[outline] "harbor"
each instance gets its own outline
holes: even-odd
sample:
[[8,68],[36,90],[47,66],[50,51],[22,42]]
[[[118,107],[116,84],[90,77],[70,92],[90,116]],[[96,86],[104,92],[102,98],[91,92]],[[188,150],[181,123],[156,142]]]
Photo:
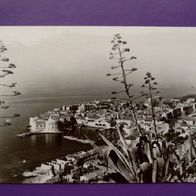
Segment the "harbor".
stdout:
[[[115,181],[112,176],[115,174],[115,169],[111,166],[108,171],[104,162],[103,161],[108,148],[103,142],[99,142],[103,139],[99,135],[100,133],[111,142],[115,145],[118,145],[119,141],[119,136],[117,131],[117,127],[121,127],[126,141],[129,145],[133,145],[134,140],[138,137],[136,129],[131,122],[129,114],[125,113],[126,109],[123,107],[124,103],[119,100],[95,100],[98,104],[104,102],[105,107],[100,109],[99,105],[95,105],[86,111],[78,109],[81,105],[66,106],[41,114],[40,117],[30,117],[29,131],[25,133],[18,135],[19,137],[34,136],[41,134],[60,134],[66,140],[84,144],[88,144],[91,150],[78,152],[72,155],[68,155],[64,157],[41,164],[41,166],[37,167],[32,171],[27,171],[23,173],[23,177],[25,177],[24,183],[94,183],[92,182],[101,183],[114,183]],[[167,133],[168,126],[165,120],[170,119],[172,115],[177,115],[179,119],[176,123],[176,129],[179,133],[179,137],[186,138],[190,132],[190,129],[196,130],[195,121],[196,101],[191,98],[187,98],[187,100],[183,102],[171,99],[163,102],[156,110],[160,112],[159,119],[157,119],[157,130],[162,134]],[[150,119],[143,121],[143,113],[139,109],[137,113],[141,115],[140,126],[147,130],[151,129],[152,124]],[[78,167],[78,163],[82,168],[89,164],[93,169],[83,175],[81,173],[81,167]],[[165,105],[163,113],[163,103],[168,103],[168,102],[176,104],[176,108],[172,110],[172,109]],[[39,122],[47,122],[48,118],[51,126],[50,131],[46,131],[45,126]],[[68,173],[64,174],[68,167],[74,167]],[[85,103],[88,105],[94,103],[95,101]],[[99,168],[101,172],[99,177],[95,174],[99,173]],[[117,108],[115,107],[122,108],[117,111],[113,109]],[[74,129],[78,133],[74,137]],[[106,102],[108,103],[107,108],[106,107]],[[89,133],[91,133],[91,137],[89,137]],[[69,108],[76,108],[73,110]],[[100,152],[97,154],[94,152]],[[87,159],[83,157],[89,157]]]

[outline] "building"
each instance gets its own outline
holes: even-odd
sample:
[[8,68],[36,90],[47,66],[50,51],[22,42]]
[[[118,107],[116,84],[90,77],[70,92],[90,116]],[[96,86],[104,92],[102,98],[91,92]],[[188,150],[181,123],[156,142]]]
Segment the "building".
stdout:
[[46,120],[41,119],[37,117],[30,117],[30,121],[29,124],[31,128],[31,132],[36,132],[41,131],[46,129]]
[[88,127],[96,128],[109,129],[111,128],[111,124],[105,120],[101,118],[97,119],[88,118],[88,117],[84,119],[77,119],[77,123],[80,124],[82,124]]
[[30,117],[30,120],[29,124],[31,128],[30,131],[32,132],[43,133],[47,132],[48,133],[55,133],[59,132],[57,124],[57,120],[55,120],[51,117],[50,117],[47,119],[41,119],[37,117]]
[[57,125],[56,120],[55,120],[50,117],[46,122],[46,124],[45,131],[50,132],[54,132],[59,131]]
[[186,101],[187,104],[194,103],[195,102],[195,98],[188,98]]
[[84,104],[85,103],[81,104],[78,108],[78,111],[79,113],[92,110],[97,109],[97,104],[95,103],[88,103]]

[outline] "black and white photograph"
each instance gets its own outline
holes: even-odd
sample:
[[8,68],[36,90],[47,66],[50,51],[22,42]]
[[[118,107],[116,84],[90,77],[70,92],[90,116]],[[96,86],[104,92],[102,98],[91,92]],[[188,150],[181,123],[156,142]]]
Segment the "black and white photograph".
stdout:
[[104,183],[108,184],[149,183],[196,183],[196,54],[196,27],[125,27],[66,26],[0,26],[0,32],[0,133],[0,183],[45,184],[97,184]]

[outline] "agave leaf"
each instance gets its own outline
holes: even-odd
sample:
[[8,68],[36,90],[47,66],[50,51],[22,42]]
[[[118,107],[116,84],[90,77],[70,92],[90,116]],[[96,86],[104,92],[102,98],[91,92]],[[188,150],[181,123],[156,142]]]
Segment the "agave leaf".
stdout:
[[155,160],[153,161],[152,172],[152,182],[155,183],[156,183],[157,169],[157,160]]
[[196,149],[193,143],[193,139],[191,138],[191,134],[189,137],[190,137],[190,141],[192,146],[192,155],[195,160],[196,157]]
[[168,154],[168,157],[166,161],[165,168],[165,172],[164,176],[167,177],[168,175],[169,169],[169,165],[170,159]]
[[128,158],[130,158],[129,155],[128,150],[128,146],[123,136],[122,135],[120,130],[118,126],[117,131],[119,135],[120,141],[122,145],[122,149]]
[[[189,148],[187,155],[190,167],[192,167],[191,164],[192,160],[194,162],[196,159],[195,158],[196,152],[195,154],[195,149],[190,133],[188,136],[188,141],[186,145],[189,145],[188,149]],[[186,174],[186,170],[185,170],[182,175],[184,175],[185,172]],[[188,172],[188,169],[187,170]]]
[[107,157],[107,163],[109,167],[109,164],[111,169],[112,167],[114,171],[116,171],[121,174],[121,176],[125,178],[126,181],[131,182],[137,182],[135,176],[134,178],[134,174],[131,174],[130,171],[129,171],[124,163],[124,162],[119,156],[113,149],[109,149],[109,150],[106,155]]
[[187,167],[185,168],[183,172],[180,176],[180,179],[183,178],[190,169],[190,168],[194,167],[196,163],[196,159],[193,160],[193,161],[189,163]]
[[192,149],[193,149],[190,135],[189,133],[189,139],[188,137],[189,142],[189,146],[188,157],[189,162],[193,161],[192,160]]
[[110,156],[112,163],[113,161],[113,165],[118,172],[121,173],[122,176],[130,182],[133,182],[136,177],[134,174],[133,169],[130,164],[122,153],[108,140],[100,133],[99,134],[103,140],[109,147],[111,149],[114,156],[113,158],[111,157]]
[[137,169],[136,163],[129,150],[128,151],[128,146],[124,138],[121,133],[120,129],[118,127],[117,129],[120,139],[120,141],[122,145],[121,146],[123,151],[126,155],[127,158],[129,162],[132,166],[132,171],[133,169],[134,174],[136,177],[139,183],[139,178],[138,178],[136,173]]

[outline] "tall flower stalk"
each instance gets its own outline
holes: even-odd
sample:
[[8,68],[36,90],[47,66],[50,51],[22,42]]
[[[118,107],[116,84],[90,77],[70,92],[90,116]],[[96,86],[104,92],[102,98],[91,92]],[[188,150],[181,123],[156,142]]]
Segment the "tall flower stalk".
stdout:
[[156,95],[160,93],[161,92],[157,91],[156,92],[157,88],[156,86],[159,84],[155,81],[155,79],[150,72],[147,72],[144,78],[144,84],[140,87],[145,88],[146,88],[147,92],[146,93],[142,91],[141,94],[147,98],[149,98],[150,102],[151,111],[153,122],[154,130],[156,137],[158,137],[156,121],[155,107],[154,100],[154,95]]
[[122,92],[126,94],[130,107],[132,115],[133,120],[137,128],[139,135],[141,135],[141,132],[139,124],[137,118],[137,116],[134,104],[132,98],[133,100],[134,95],[132,95],[130,91],[133,86],[133,84],[128,82],[128,76],[134,72],[137,71],[137,68],[130,67],[133,65],[131,64],[127,64],[127,63],[136,59],[136,58],[137,57],[128,55],[128,54],[130,51],[130,50],[127,46],[126,48],[127,43],[128,42],[124,41],[120,35],[121,34],[115,34],[111,42],[113,44],[112,48],[112,52],[110,52],[110,56],[109,59],[117,60],[117,65],[111,67],[111,68],[113,71],[112,73],[108,73],[107,76],[112,76],[114,81],[120,82],[123,85],[124,89],[124,90],[117,92],[113,91],[112,94],[117,94]]
[[[6,57],[4,57],[4,54],[7,50],[6,46],[4,45],[2,41],[0,41],[0,68],[1,72],[0,75],[0,79],[4,78],[9,75],[13,75],[15,73],[11,70],[16,68],[15,64],[11,63],[9,63],[10,59]],[[0,96],[2,97],[13,96],[17,96],[21,94],[21,93],[17,91],[13,91],[10,93],[1,93]],[[7,88],[15,88],[16,86],[16,82],[12,82],[11,84],[5,84],[2,82],[0,82],[0,86]],[[0,118],[15,118],[21,115],[18,114],[16,113],[14,114],[9,115],[3,116],[5,115],[0,115]],[[1,100],[0,103],[0,108],[5,110],[6,109],[10,108],[8,107],[10,106],[6,105],[4,100]],[[6,121],[2,124],[0,124],[1,127],[4,126],[10,125],[10,122],[8,121]]]

